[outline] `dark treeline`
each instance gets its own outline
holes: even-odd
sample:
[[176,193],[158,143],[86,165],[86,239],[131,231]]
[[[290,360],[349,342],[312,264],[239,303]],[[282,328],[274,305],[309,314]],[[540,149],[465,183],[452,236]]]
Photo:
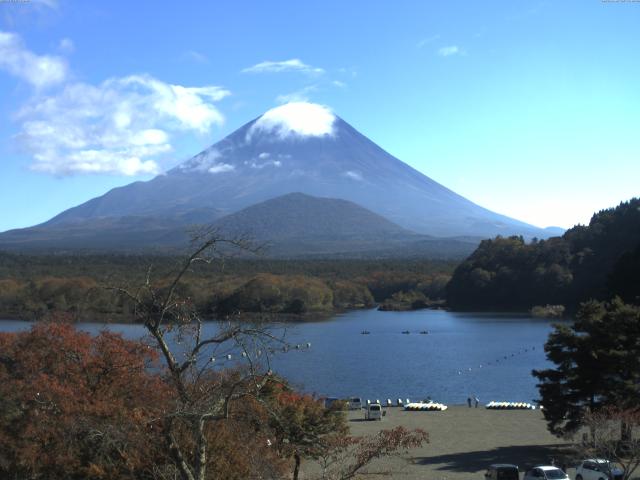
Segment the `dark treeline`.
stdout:
[[633,199],[616,207],[599,212],[593,216],[588,226],[577,226],[569,230],[561,237],[556,237],[543,241],[534,240],[527,244],[522,237],[497,238],[483,241],[478,248],[470,257],[457,267],[447,287],[447,304],[456,309],[529,309],[536,305],[558,304],[565,305],[570,312],[575,311],[579,303],[591,299],[606,300],[618,295],[628,303],[638,303],[640,299],[640,199]]
[[[317,315],[355,308],[367,308],[379,303],[401,299],[421,299],[420,305],[443,298],[445,286],[455,266],[455,262],[422,260],[312,260],[232,259],[216,264],[195,266],[181,285],[181,294],[194,303],[202,315],[212,317],[238,312],[284,313]],[[0,252],[0,318],[42,319],[54,312],[67,312],[80,321],[131,321],[132,305],[108,288],[142,284],[150,269],[159,286],[170,279],[180,264],[181,257],[107,254],[77,255],[25,255]]]

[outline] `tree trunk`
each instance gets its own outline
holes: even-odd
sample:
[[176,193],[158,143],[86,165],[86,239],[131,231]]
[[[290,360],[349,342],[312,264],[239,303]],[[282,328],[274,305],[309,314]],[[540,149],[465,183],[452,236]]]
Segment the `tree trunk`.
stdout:
[[196,476],[197,480],[205,480],[206,476],[207,458],[207,441],[205,433],[205,421],[202,416],[195,421],[195,427],[197,434],[196,470]]
[[170,453],[174,460],[180,476],[182,480],[196,480],[183,456],[181,451],[179,447],[175,441],[175,439],[170,431],[165,431],[165,437],[167,441]]
[[629,423],[624,420],[621,421],[620,438],[623,444],[630,441],[632,432],[631,433],[632,427]]
[[295,463],[293,475],[293,480],[298,480],[299,476],[300,466],[301,462],[301,458],[298,452],[294,452],[294,457]]

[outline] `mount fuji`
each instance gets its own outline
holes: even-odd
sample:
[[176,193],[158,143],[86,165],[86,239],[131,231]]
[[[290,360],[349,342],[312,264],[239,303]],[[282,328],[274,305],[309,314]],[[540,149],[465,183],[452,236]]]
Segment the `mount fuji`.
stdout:
[[[225,138],[180,165],[146,182],[136,182],[120,187],[63,212],[39,226],[0,233],[0,248],[25,246],[51,248],[75,248],[81,244],[86,248],[121,249],[129,247],[174,245],[185,239],[176,233],[193,224],[230,223],[220,219],[271,199],[297,192],[322,199],[341,199],[367,210],[378,219],[388,221],[396,234],[425,235],[432,237],[489,237],[514,234],[544,238],[554,233],[488,210],[464,198],[409,166],[385,151],[324,106],[305,102],[295,102],[276,107],[241,127]],[[271,214],[269,208],[260,208],[262,224],[277,224],[269,219]],[[341,209],[334,209],[332,215],[339,218]],[[365,229],[359,232],[364,238],[370,233]]]

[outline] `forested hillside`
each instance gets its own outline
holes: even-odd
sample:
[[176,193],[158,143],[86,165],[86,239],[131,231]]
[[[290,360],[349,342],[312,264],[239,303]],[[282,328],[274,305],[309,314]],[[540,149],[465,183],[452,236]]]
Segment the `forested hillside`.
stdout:
[[470,257],[457,267],[447,287],[447,305],[457,309],[474,309],[525,310],[537,305],[564,304],[570,311],[575,309],[580,302],[590,299],[605,300],[617,295],[627,302],[636,303],[640,302],[640,199],[635,198],[616,207],[598,212],[592,218],[588,226],[577,226],[567,231],[564,236],[526,243],[522,237],[498,237],[492,240],[484,240]]
[[[444,288],[455,266],[455,262],[420,260],[278,260],[258,258],[254,260],[244,259],[227,259],[224,264],[198,265],[189,272],[181,286],[181,295],[190,299],[204,317],[213,317],[243,312],[262,313],[283,313],[299,315],[328,315],[341,310],[371,307],[395,296],[434,300],[444,298]],[[125,286],[132,288],[143,284],[148,271],[153,282],[159,286],[166,285],[179,266],[181,258],[165,256],[105,255],[19,255],[0,252],[0,318],[42,319],[63,311],[79,321],[110,321],[129,322],[133,317],[133,306],[108,287]]]

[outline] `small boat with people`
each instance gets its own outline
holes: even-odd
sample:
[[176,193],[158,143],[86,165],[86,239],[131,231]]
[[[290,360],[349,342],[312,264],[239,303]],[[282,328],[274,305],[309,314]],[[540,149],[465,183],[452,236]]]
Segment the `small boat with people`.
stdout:
[[364,330],[360,332],[362,335],[366,335],[370,334],[370,331],[366,330]]
[[406,330],[401,332],[403,334],[410,334],[410,331]]

